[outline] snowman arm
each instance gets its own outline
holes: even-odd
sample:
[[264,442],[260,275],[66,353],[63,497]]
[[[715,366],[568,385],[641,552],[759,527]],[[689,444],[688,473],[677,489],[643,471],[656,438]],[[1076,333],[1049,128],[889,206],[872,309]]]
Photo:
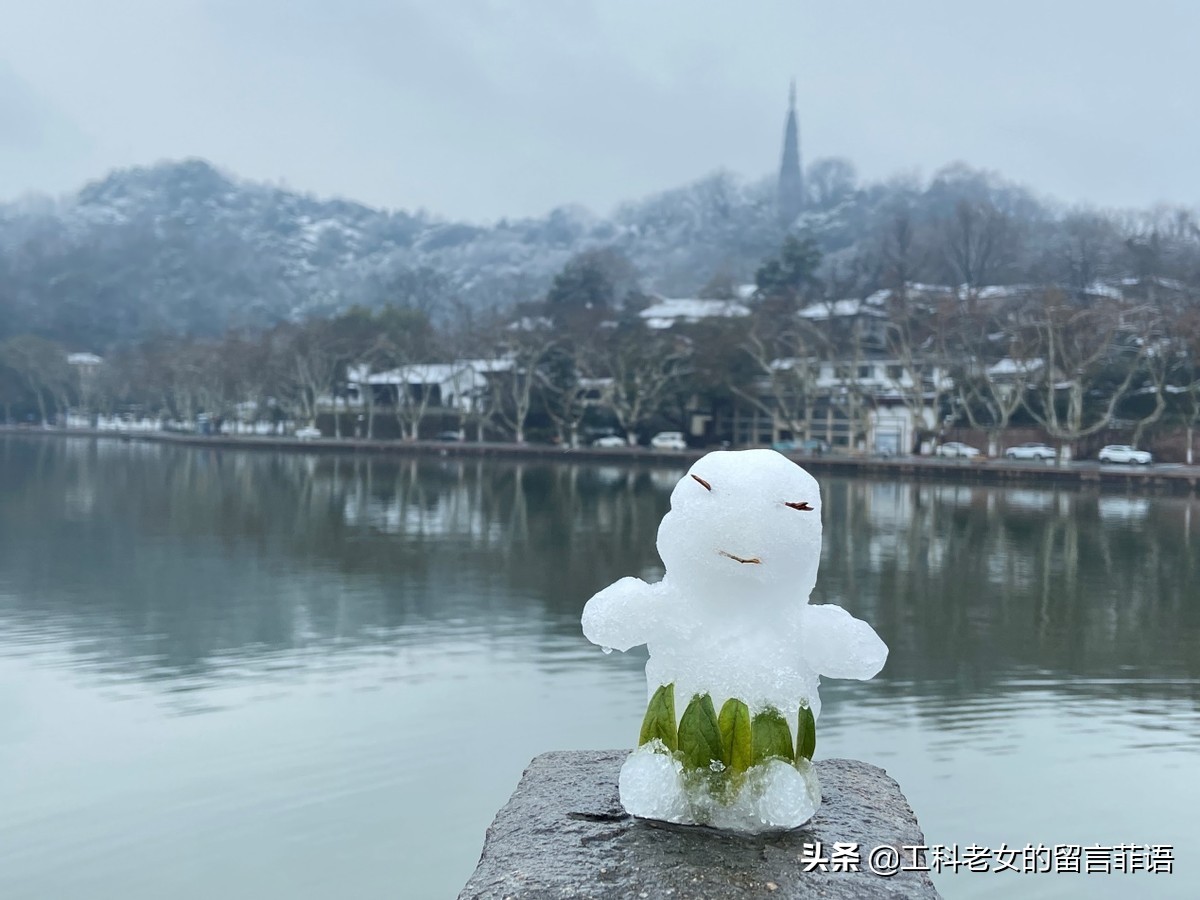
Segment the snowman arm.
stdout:
[[834,605],[811,605],[806,607],[802,641],[805,660],[814,671],[829,677],[865,680],[871,678],[882,669],[888,654],[888,648],[868,623],[854,617],[841,607]]
[[588,640],[603,647],[624,651],[647,641],[657,612],[653,586],[635,577],[624,577],[596,594],[586,603],[582,616],[582,630]]

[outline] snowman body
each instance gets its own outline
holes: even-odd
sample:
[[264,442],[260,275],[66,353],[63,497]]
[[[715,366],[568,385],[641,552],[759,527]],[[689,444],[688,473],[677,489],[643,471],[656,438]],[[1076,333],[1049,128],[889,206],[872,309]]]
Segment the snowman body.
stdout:
[[[673,490],[670,510],[659,527],[657,546],[667,571],[658,584],[625,577],[597,594],[585,606],[582,621],[584,636],[601,647],[622,650],[645,643],[650,654],[646,668],[648,701],[668,685],[681,708],[697,698],[709,697],[715,710],[732,700],[743,703],[750,713],[780,715],[799,738],[805,712],[820,715],[819,676],[868,679],[882,668],[888,650],[869,625],[834,605],[809,605],[821,553],[821,501],[818,483],[798,465],[771,450],[715,451],[696,462]],[[749,831],[796,827],[812,816],[820,797],[814,769],[803,759],[765,759],[729,780],[690,771],[678,755],[657,741],[639,747],[622,768],[621,801],[633,815]]]

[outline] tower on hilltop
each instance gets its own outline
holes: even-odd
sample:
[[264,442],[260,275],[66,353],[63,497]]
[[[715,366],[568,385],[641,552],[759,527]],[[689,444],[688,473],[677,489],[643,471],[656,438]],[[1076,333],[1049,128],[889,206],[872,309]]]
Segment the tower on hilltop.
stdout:
[[796,111],[795,86],[794,78],[791,83],[789,97],[789,107],[786,119],[783,152],[778,185],[778,211],[783,225],[790,225],[804,208],[804,188],[800,157],[798,126]]

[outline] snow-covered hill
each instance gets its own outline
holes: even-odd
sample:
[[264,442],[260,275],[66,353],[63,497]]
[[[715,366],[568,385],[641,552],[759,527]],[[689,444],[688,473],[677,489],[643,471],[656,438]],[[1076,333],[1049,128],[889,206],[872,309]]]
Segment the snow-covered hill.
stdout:
[[[115,171],[63,201],[36,199],[0,206],[0,337],[27,331],[62,341],[73,349],[101,351],[159,333],[219,334],[232,327],[258,327],[361,305],[406,304],[426,309],[436,320],[461,307],[502,307],[543,297],[555,274],[579,252],[608,246],[631,260],[645,290],[675,296],[690,296],[720,272],[731,284],[750,281],[763,258],[777,251],[785,232],[775,212],[773,178],[750,184],[724,172],[622,207],[609,219],[566,206],[541,217],[480,224],[448,221],[423,212],[386,211],[343,200],[324,200],[265,184],[242,181],[200,159]],[[865,292],[877,285],[890,258],[903,251],[908,277],[955,282],[954,232],[960,201],[987,204],[985,224],[998,227],[987,274],[991,281],[1047,275],[1070,259],[1072,234],[1028,192],[959,165],[942,171],[927,186],[901,182],[864,188],[844,179],[837,190],[826,190],[792,227],[814,238],[825,255],[827,280],[834,290]],[[1108,219],[1109,231],[1086,237],[1111,257],[1127,237]],[[895,245],[905,237],[897,224],[908,216],[912,246]]]

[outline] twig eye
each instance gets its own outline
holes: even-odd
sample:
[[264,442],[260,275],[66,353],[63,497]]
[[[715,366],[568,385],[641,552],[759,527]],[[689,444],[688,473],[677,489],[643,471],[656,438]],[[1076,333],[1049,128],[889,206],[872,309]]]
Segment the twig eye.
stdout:
[[694,474],[691,474],[691,478],[697,482],[708,491],[712,490],[710,483],[705,480]]
[[802,511],[813,511],[813,507],[807,502],[802,501],[798,502],[785,502],[784,505],[790,508]]

